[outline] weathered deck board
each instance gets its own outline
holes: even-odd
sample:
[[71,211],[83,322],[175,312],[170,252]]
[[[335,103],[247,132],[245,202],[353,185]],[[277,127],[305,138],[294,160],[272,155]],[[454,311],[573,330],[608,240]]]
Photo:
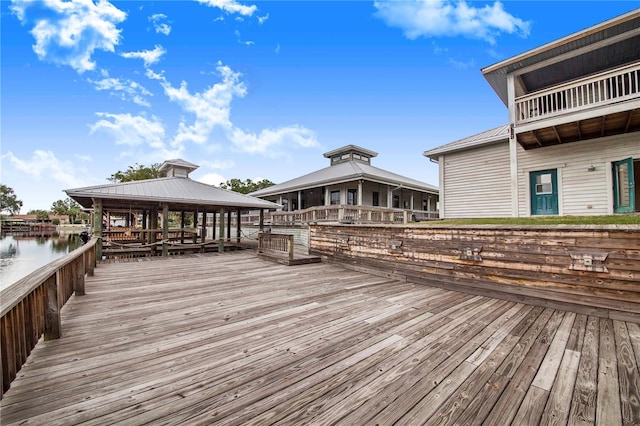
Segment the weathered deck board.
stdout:
[[86,296],[72,298],[62,311],[62,339],[38,343],[1,403],[0,423],[63,425],[154,424],[190,424],[258,425],[275,424],[431,424],[593,424],[635,424],[640,417],[640,329],[638,325],[413,284],[343,268],[332,264],[312,264],[293,268],[260,259],[251,251],[220,254],[205,254],[100,265],[86,281]]

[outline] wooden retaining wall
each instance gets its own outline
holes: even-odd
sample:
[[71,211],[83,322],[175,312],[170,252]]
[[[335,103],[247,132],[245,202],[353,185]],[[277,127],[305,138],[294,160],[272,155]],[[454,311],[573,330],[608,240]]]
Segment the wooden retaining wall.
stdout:
[[323,260],[337,262],[347,267],[404,280],[472,293],[535,304],[628,321],[640,322],[640,226],[484,226],[429,227],[399,226],[322,225],[310,225],[310,242],[309,253],[322,256]]

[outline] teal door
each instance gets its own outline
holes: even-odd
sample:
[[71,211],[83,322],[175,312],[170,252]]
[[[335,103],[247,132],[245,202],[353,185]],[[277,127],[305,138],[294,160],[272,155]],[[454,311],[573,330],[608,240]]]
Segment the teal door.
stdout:
[[614,204],[614,212],[618,213],[635,212],[635,196],[634,179],[633,158],[627,158],[613,163]]
[[557,169],[552,170],[548,170],[533,172],[530,173],[531,203],[531,215],[558,215],[558,202]]

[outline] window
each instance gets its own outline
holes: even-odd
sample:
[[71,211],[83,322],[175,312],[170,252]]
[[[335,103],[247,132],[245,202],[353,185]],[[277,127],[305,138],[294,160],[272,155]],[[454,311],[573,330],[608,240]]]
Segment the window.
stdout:
[[379,206],[379,192],[373,192],[372,195],[372,205],[375,206]]
[[355,189],[348,189],[347,192],[347,204],[350,205],[357,205],[357,190]]
[[400,208],[400,196],[398,195],[394,195],[393,198],[393,208]]
[[553,186],[552,185],[552,179],[551,174],[540,174],[536,176],[536,184],[535,189],[536,195],[544,194],[548,194],[552,193]]
[[330,196],[330,204],[332,205],[336,205],[340,204],[340,191],[331,191]]

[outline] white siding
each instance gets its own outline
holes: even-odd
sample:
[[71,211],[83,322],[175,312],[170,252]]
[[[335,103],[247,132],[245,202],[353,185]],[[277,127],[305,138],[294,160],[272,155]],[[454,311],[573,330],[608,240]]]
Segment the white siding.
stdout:
[[[518,147],[518,199],[520,216],[530,216],[529,172],[550,169],[558,169],[559,201],[559,211],[561,215],[604,215],[612,213],[611,162],[630,157],[640,158],[640,132],[628,134],[527,150]],[[595,166],[595,171],[587,171],[591,165]]]
[[508,141],[471,150],[447,154],[441,157],[444,161],[439,165],[443,171],[444,182],[440,184],[444,191],[441,195],[444,201],[445,218],[494,217],[508,217],[512,216],[511,205],[509,151]]

